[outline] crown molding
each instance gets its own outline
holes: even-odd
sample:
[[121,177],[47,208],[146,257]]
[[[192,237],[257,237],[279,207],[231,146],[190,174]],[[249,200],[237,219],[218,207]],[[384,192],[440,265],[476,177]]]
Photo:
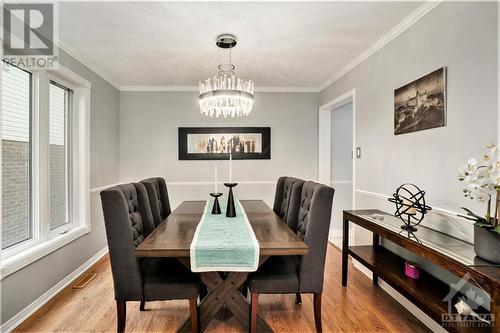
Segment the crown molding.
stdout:
[[311,93],[316,93],[320,92],[319,88],[317,87],[256,87],[255,90],[257,92],[303,92],[307,93],[307,92]]
[[[199,91],[199,86],[174,86],[138,85],[133,86],[121,86],[119,91],[132,92],[186,92]],[[320,91],[318,87],[256,87],[255,91],[258,92],[311,92],[316,93]]]
[[[94,73],[110,84],[119,91],[121,86],[117,83],[119,82],[113,78],[101,67],[93,62],[89,60],[78,50],[66,41],[59,35],[54,39],[54,44],[59,48],[92,71]],[[0,27],[0,42],[4,43],[3,42],[3,27]]]
[[351,70],[360,64],[401,34],[442,3],[445,0],[431,0],[424,3],[396,26],[386,34],[349,63],[341,70],[328,79],[328,80],[317,88],[320,92],[338,80]]
[[120,86],[117,80],[116,80],[97,64],[87,58],[78,50],[58,35],[58,47],[75,59],[81,63],[114,87],[120,91]]
[[[425,2],[407,17],[358,56],[350,62],[343,68],[318,87],[256,87],[256,92],[310,92],[317,93],[322,91],[345,75],[354,68],[360,64],[416,23],[427,14],[441,4],[445,0],[431,0]],[[119,91],[198,91],[198,86],[122,86]]]
[[[423,4],[381,38],[368,48],[339,71],[318,87],[256,87],[256,92],[308,92],[317,93],[322,91],[342,77],[351,70],[360,64],[401,34],[442,3],[445,0],[429,0]],[[198,86],[173,86],[151,85],[128,85],[120,86],[119,82],[108,73],[101,67],[86,57],[78,50],[58,35],[58,41],[57,45],[64,51],[87,67],[96,74],[120,91],[149,91],[153,92],[168,91],[175,92],[184,91],[188,92],[193,91],[198,91]]]
[[200,87],[196,86],[172,86],[152,85],[131,85],[127,86],[121,86],[119,91],[132,92],[185,92],[198,91]]

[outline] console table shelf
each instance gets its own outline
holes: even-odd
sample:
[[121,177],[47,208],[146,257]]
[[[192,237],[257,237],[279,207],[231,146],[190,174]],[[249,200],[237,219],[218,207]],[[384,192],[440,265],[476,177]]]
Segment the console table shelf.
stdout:
[[[415,304],[437,322],[441,321],[441,315],[449,310],[443,300],[449,292],[449,286],[426,272],[422,271],[419,280],[414,280],[406,277],[404,273],[404,266],[405,260],[383,247],[382,246],[349,246],[349,254],[383,280]],[[473,332],[489,332],[489,328],[483,329],[474,328]],[[457,301],[460,294],[454,297]],[[459,332],[467,332],[465,329]]]
[[[374,284],[378,284],[379,277],[413,303],[438,323],[442,323],[442,315],[449,313],[448,303],[444,300],[450,292],[450,286],[421,269],[420,279],[416,280],[407,277],[404,273],[404,267],[405,259],[379,245],[380,238],[388,239],[414,253],[459,276],[469,273],[479,285],[477,286],[492,294],[491,307],[491,313],[498,317],[498,311],[500,307],[498,293],[498,286],[500,282],[500,266],[483,261],[475,256],[470,244],[421,226],[420,231],[413,234],[403,233],[399,230],[402,223],[391,215],[377,210],[365,210],[361,211],[344,211],[344,233],[342,251],[342,285],[347,286],[347,261],[349,255],[373,272]],[[355,246],[349,246],[348,242],[349,222],[359,225],[373,233],[373,245]],[[448,325],[444,328],[451,332],[500,332],[500,324],[490,327],[465,327],[458,325]],[[463,294],[457,292],[450,303],[454,305]],[[488,313],[485,309],[481,307],[475,311],[481,313]],[[372,218],[373,214],[386,218],[378,220]],[[452,313],[457,314],[456,309],[450,305]],[[445,246],[441,250],[438,246]],[[454,252],[457,257],[453,257]]]

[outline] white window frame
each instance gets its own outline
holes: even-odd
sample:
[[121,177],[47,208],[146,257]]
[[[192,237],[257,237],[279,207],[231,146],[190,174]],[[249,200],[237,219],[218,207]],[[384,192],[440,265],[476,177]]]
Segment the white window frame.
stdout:
[[[74,115],[69,119],[72,120],[70,133],[72,137],[70,141],[71,146],[70,148],[72,161],[73,163],[71,173],[71,179],[72,183],[70,188],[72,193],[70,194],[71,202],[70,204],[72,208],[71,213],[70,223],[62,225],[54,229],[50,230],[50,214],[47,215],[46,233],[49,238],[53,238],[60,234],[68,233],[72,229],[79,226],[80,222],[78,217],[78,213],[75,214],[75,210],[79,209],[78,204],[75,200],[74,196],[76,194],[74,190],[78,184],[75,180],[73,173],[78,166],[78,162],[73,157],[73,151],[75,147],[75,142],[77,143],[78,138],[74,136],[74,132],[78,127],[78,122],[74,120]],[[50,88],[51,81],[55,82],[62,86],[71,90],[72,92],[72,98],[75,98],[76,92],[75,91],[78,87],[53,74],[47,74],[47,90],[51,89]],[[50,175],[50,154],[47,153],[47,174]],[[50,197],[50,184],[47,184],[47,196],[46,194],[47,202]],[[70,108],[72,113],[75,111],[73,103],[71,99],[71,104]],[[49,150],[49,135],[47,135],[47,151]],[[50,210],[50,202],[48,202],[48,209]]]
[[[90,103],[90,82],[61,65],[58,70],[42,71],[32,71],[32,124],[32,223],[32,238],[2,250],[0,258],[0,280],[9,275],[90,232],[91,228],[90,219]],[[49,89],[50,81],[54,81],[72,90],[73,94],[71,103],[72,111],[71,149],[72,153],[72,191],[71,195],[72,213],[72,223],[50,230],[49,161]]]

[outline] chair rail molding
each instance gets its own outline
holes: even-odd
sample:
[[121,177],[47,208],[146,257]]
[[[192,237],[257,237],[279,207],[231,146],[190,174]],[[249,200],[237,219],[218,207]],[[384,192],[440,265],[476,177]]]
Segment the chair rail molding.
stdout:
[[351,184],[354,182],[351,180],[331,180],[330,184],[333,185],[346,185]]
[[[172,182],[166,182],[168,186],[205,186],[212,185],[215,183],[212,181],[174,181]],[[254,181],[236,181],[238,184],[249,185],[269,184],[268,185],[276,184],[276,180],[256,180]],[[120,184],[130,183],[137,182],[137,181],[125,181],[117,183],[102,186],[93,188],[90,191],[91,194],[99,193],[104,190]],[[217,184],[222,185],[225,181],[221,181]]]
[[[355,192],[356,194],[373,197],[387,201],[391,196],[374,192],[372,192],[360,189],[356,189]],[[461,213],[447,209],[432,206],[432,211],[447,215],[454,216],[452,217],[457,217],[457,215]]]

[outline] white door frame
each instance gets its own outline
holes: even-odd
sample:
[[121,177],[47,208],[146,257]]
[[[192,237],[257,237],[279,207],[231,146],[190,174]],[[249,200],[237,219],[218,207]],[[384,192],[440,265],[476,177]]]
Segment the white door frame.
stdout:
[[356,147],[356,98],[355,89],[353,89],[319,107],[319,134],[318,138],[319,158],[319,173],[319,182],[331,186],[331,116],[332,110],[344,105],[352,102],[352,113],[353,121],[352,138],[353,145],[352,149],[353,153],[352,186],[352,207],[354,210],[356,206],[355,201],[356,177],[355,171],[356,169],[356,159],[355,155]]

